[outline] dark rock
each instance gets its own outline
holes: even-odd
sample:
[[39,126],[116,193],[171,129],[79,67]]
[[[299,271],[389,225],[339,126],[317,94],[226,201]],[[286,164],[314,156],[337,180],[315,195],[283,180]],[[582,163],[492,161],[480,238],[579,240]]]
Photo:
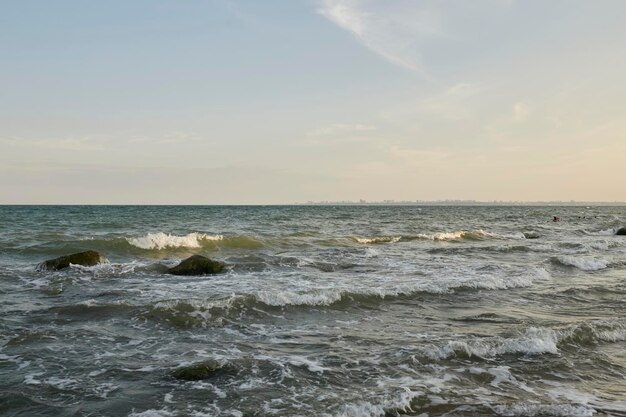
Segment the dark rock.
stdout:
[[615,235],[619,235],[626,236],[626,227],[622,227],[620,228],[616,231]]
[[181,263],[174,267],[167,270],[168,274],[179,275],[199,275],[220,273],[224,267],[224,263],[217,261],[215,261],[200,255],[194,255],[180,262]]
[[45,261],[36,266],[38,270],[58,270],[66,268],[70,266],[70,264],[86,266],[93,266],[101,263],[106,262],[106,257],[95,251],[87,251],[73,254]]
[[207,379],[215,375],[219,371],[224,369],[216,360],[208,360],[188,366],[176,369],[172,374],[173,377],[179,380],[190,381],[195,381]]
[[527,239],[536,239],[540,237],[540,235],[535,231],[530,231],[526,232],[523,232],[524,237]]

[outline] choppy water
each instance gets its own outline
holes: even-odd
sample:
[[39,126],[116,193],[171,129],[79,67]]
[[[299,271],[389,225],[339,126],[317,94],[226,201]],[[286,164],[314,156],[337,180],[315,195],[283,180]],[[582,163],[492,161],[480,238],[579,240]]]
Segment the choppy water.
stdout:
[[[626,416],[626,237],[612,235],[616,228],[626,223],[626,207],[375,207],[0,207],[0,414],[10,416],[420,416]],[[217,276],[183,277],[165,275],[163,269],[196,252],[228,263],[228,271]],[[87,249],[101,251],[111,263],[54,272],[37,272],[34,265],[43,260]],[[203,381],[179,381],[171,376],[175,369],[209,359],[217,360],[224,369]],[[561,223],[551,223],[552,215],[561,215]]]

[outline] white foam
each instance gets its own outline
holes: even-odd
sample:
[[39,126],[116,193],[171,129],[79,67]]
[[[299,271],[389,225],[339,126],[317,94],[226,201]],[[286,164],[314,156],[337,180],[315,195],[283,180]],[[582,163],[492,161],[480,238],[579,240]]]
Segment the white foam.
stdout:
[[532,286],[534,282],[549,280],[551,275],[543,268],[532,268],[532,269],[514,273],[504,272],[489,275],[477,274],[444,274],[431,277],[423,277],[418,280],[405,281],[401,283],[391,282],[377,282],[370,286],[366,284],[355,286],[321,289],[317,289],[306,291],[261,291],[254,294],[257,300],[267,305],[275,306],[298,305],[309,305],[313,306],[330,305],[339,301],[344,297],[374,296],[382,298],[409,295],[420,292],[425,292],[435,294],[444,294],[459,289],[476,289],[499,290]]
[[606,229],[594,232],[585,232],[592,235],[598,235],[607,236],[614,235],[618,229],[619,228],[608,228],[610,229]]
[[62,390],[67,389],[77,388],[79,386],[79,382],[74,379],[66,378],[50,377],[44,381],[46,384]]
[[535,354],[541,354],[545,353],[558,354],[557,344],[558,340],[558,335],[555,331],[548,329],[531,327],[524,334],[519,337],[505,339],[499,338],[491,338],[487,340],[476,340],[468,342],[462,341],[450,341],[445,345],[441,347],[434,347],[424,352],[429,357],[436,360],[445,359],[456,356],[457,352],[463,352],[468,356],[475,356],[483,358],[487,358],[510,353]]
[[418,234],[417,237],[423,239],[427,239],[435,241],[453,241],[465,239],[482,239],[486,238],[509,239],[516,239],[520,240],[526,238],[522,232],[517,232],[509,234],[499,234],[482,230],[481,228],[476,230],[463,230],[448,232],[442,232],[431,234]]
[[116,385],[111,383],[103,383],[105,384],[100,384],[94,388],[93,387],[93,391],[98,397],[103,398],[107,398],[110,393],[118,390],[120,388]]
[[[406,236],[405,239],[410,240],[419,239],[437,241],[454,241],[466,239],[500,238],[503,239],[525,239],[524,234],[520,232],[509,234],[497,234],[479,229],[477,230],[462,230],[447,232],[440,232],[429,234],[420,233],[414,236]],[[401,236],[377,236],[375,237],[355,237],[353,238],[356,242],[364,244],[391,243],[398,242],[404,238]]]
[[134,246],[144,249],[154,249],[161,250],[167,248],[176,248],[180,247],[197,248],[201,246],[201,241],[218,241],[223,240],[223,235],[210,235],[196,232],[188,234],[184,236],[178,236],[161,232],[157,233],[150,233],[146,236],[135,238],[127,238],[127,242]]
[[411,408],[411,404],[414,399],[424,394],[422,391],[413,391],[406,386],[397,396],[383,399],[380,403],[372,403],[366,401],[344,405],[342,411],[334,415],[336,417],[378,417],[386,415],[389,410],[401,410],[405,412],[416,412]]
[[558,257],[559,262],[565,265],[573,266],[581,270],[586,271],[595,271],[607,268],[609,262],[604,259],[591,257],[585,257],[566,255]]
[[128,415],[128,417],[169,417],[174,416],[174,413],[164,409],[158,410],[154,409],[150,409],[142,412],[133,412]]
[[614,330],[601,331],[597,333],[599,339],[607,342],[611,342],[626,341],[626,329],[618,329]]
[[520,403],[508,406],[503,406],[499,405],[494,407],[496,412],[503,415],[508,416],[532,417],[537,416],[571,417],[592,417],[596,412],[594,409],[583,405],[559,404],[541,404],[526,402],[528,403]]
[[291,356],[289,359],[289,363],[295,366],[304,366],[308,368],[311,372],[322,373],[329,369],[324,367],[318,362],[314,360],[309,359],[303,356]]
[[355,237],[356,242],[364,244],[390,243],[395,243],[401,240],[401,236],[396,236],[394,237],[373,237],[369,238],[363,237]]
[[267,305],[274,306],[299,305],[309,305],[313,306],[322,305],[330,305],[340,300],[344,291],[340,290],[327,290],[325,291],[318,291],[307,293],[301,293],[290,291],[262,291],[257,294],[256,295],[257,300]]
[[592,249],[601,250],[607,250],[612,246],[612,242],[610,242],[607,240],[602,240],[600,241],[592,242],[587,245]]

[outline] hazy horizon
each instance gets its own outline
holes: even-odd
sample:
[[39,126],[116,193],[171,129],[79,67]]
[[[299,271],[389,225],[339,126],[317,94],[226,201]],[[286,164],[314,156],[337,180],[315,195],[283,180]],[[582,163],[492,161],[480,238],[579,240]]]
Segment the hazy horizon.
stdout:
[[623,23],[626,2],[484,0],[475,2],[445,1],[318,0],[253,2],[224,0],[189,2],[140,0],[133,2],[27,1],[5,2],[0,22],[2,97],[0,101],[0,204],[291,204],[312,201],[457,200],[555,202],[626,202],[626,178],[620,165],[626,152],[626,27]]

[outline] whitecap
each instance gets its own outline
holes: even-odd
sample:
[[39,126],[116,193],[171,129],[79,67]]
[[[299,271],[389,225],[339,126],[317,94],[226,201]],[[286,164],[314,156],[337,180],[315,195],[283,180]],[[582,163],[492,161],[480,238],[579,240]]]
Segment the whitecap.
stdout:
[[595,271],[607,268],[609,262],[604,259],[591,257],[580,257],[568,255],[564,256],[557,257],[558,262],[564,265],[568,266],[572,266],[584,271]]
[[395,243],[401,240],[402,237],[400,236],[391,237],[387,236],[382,236],[380,237],[369,237],[371,238],[363,237],[355,237],[354,239],[357,243],[366,244],[392,243]]
[[522,336],[511,338],[491,338],[487,340],[475,340],[467,342],[463,341],[449,341],[445,346],[432,346],[424,351],[425,356],[435,360],[447,359],[462,354],[469,357],[474,356],[484,358],[488,358],[505,354],[512,354],[517,353],[534,355],[547,353],[558,354],[558,333],[550,329],[530,327]]
[[500,234],[486,231],[481,229],[475,230],[463,230],[448,232],[440,232],[432,234],[418,234],[417,237],[422,239],[426,239],[436,241],[454,241],[466,239],[470,239],[478,240],[487,238],[504,239],[516,239],[518,240],[527,239],[523,232],[517,232],[505,234]]
[[150,409],[142,412],[133,412],[128,415],[128,417],[170,417],[175,415],[171,412],[165,409],[158,410],[156,409]]
[[143,237],[131,238],[127,238],[128,243],[136,247],[144,249],[154,249],[161,250],[167,248],[177,248],[181,247],[192,248],[197,248],[201,246],[201,241],[218,241],[223,240],[223,235],[210,235],[196,232],[190,233],[184,236],[180,236],[159,232],[157,233],[150,233]]
[[499,414],[506,416],[518,416],[522,417],[543,416],[566,417],[592,417],[596,412],[593,408],[583,405],[561,404],[540,404],[527,402],[510,405],[499,405],[494,407],[495,411]]
[[322,373],[329,369],[322,366],[318,361],[312,360],[303,356],[291,356],[288,361],[291,365],[298,366],[307,367],[311,372]]

